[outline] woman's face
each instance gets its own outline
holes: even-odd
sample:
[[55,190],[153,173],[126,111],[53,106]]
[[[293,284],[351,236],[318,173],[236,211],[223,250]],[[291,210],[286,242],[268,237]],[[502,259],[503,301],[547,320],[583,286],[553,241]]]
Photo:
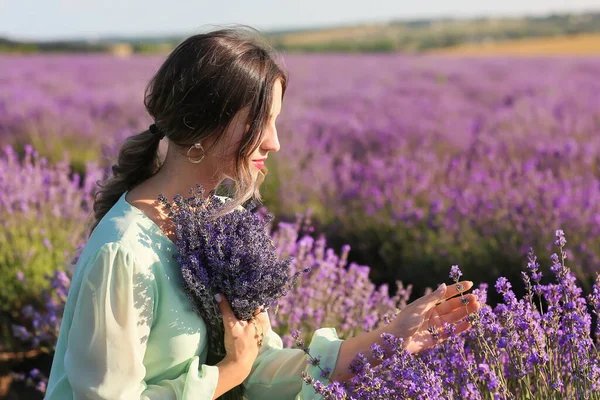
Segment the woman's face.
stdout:
[[[243,136],[248,130],[250,125],[247,123],[249,114],[249,106],[238,112],[232,120],[225,138],[219,144],[215,146],[211,156],[207,156],[207,162],[214,165],[215,170],[220,170],[223,174],[231,176],[235,170],[235,163],[236,153],[241,143]],[[256,178],[260,169],[264,166],[264,162],[257,162],[257,160],[267,160],[269,152],[277,152],[280,148],[276,126],[276,119],[281,112],[282,102],[282,83],[279,79],[274,83],[273,90],[273,100],[270,109],[270,114],[261,143],[250,156],[247,161],[252,175]]]
[[[277,152],[280,148],[276,125],[276,120],[281,112],[282,102],[282,84],[280,78],[274,83],[273,90],[273,99],[270,110],[269,120],[265,128],[264,135],[260,144],[258,147],[249,158],[250,166],[253,176],[257,176],[259,170],[263,167],[270,152]],[[249,125],[245,128],[248,129]]]

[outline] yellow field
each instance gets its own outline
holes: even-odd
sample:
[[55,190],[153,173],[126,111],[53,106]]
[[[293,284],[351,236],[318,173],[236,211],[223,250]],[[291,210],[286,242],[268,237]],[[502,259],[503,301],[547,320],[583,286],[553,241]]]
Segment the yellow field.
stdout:
[[479,44],[467,44],[445,49],[433,50],[429,53],[441,54],[460,55],[481,55],[485,56],[494,55],[517,55],[521,56],[544,55],[558,56],[565,55],[600,55],[600,34],[587,34],[577,36],[536,38]]
[[380,37],[393,36],[397,34],[398,27],[389,27],[383,24],[370,24],[365,25],[342,27],[323,29],[278,35],[277,38],[281,44],[289,46],[308,45],[337,41],[358,41],[368,39],[374,37]]

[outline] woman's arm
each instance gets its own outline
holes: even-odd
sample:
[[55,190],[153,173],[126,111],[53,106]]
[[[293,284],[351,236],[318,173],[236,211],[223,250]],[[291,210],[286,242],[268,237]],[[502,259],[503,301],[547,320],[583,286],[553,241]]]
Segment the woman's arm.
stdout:
[[[217,366],[202,365],[198,356],[192,357],[184,372],[176,378],[147,382],[144,360],[147,342],[154,317],[155,287],[154,275],[136,263],[135,257],[130,250],[117,243],[110,243],[103,246],[87,263],[82,271],[82,278],[78,293],[73,293],[77,299],[68,336],[64,360],[64,371],[53,371],[64,376],[60,381],[68,381],[74,399],[162,399],[211,399],[227,391],[242,381],[235,364],[226,362]],[[53,388],[49,387],[49,398],[53,399]]]
[[215,399],[243,382],[248,375],[245,366],[230,360],[225,359],[217,364],[219,373],[219,377],[215,392],[212,398]]
[[309,363],[307,355],[299,348],[283,348],[282,340],[270,327],[265,333],[265,338],[259,354],[254,363],[250,374],[244,382],[248,400],[276,399],[283,400],[300,399],[304,400],[321,399],[310,385],[303,384],[302,372],[306,372],[316,380],[320,380],[324,384],[328,383],[327,378],[320,375],[322,369],[332,371],[336,364],[342,340],[338,338],[334,328],[324,328],[316,330],[311,341],[308,345],[310,349],[310,354],[315,357],[320,356],[320,368]]
[[352,378],[353,375],[350,373],[349,368],[352,361],[358,353],[362,353],[366,357],[368,362],[373,366],[377,365],[381,362],[372,356],[370,349],[370,346],[375,343],[379,344],[380,346],[384,347],[383,340],[380,336],[383,331],[379,330],[374,330],[374,331],[363,333],[351,338],[345,340],[341,345],[337,362],[330,378],[333,381],[338,381],[342,382]]

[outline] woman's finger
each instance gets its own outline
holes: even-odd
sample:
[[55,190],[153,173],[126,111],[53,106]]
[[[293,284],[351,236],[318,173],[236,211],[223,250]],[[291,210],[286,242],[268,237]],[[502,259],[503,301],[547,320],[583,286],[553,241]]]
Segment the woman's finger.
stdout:
[[[463,320],[453,326],[453,331],[455,335],[457,335],[471,328],[472,324],[466,320]],[[444,328],[438,328],[436,329],[439,334],[439,336],[437,340],[433,337],[434,342],[440,342],[449,338],[449,336]]]
[[253,314],[254,317],[256,317],[260,314],[267,311],[266,310],[266,309],[262,307],[258,307],[260,308],[257,308]]
[[[438,343],[445,340],[449,338],[449,336],[446,331],[446,330],[440,327],[433,328],[433,333],[429,332],[428,335],[430,335],[434,343]],[[472,324],[466,320],[462,320],[453,326],[453,331],[455,335],[457,335],[471,328]],[[434,336],[437,331],[437,340]]]
[[463,299],[466,299],[467,303],[471,303],[478,300],[477,296],[473,294],[469,294],[459,298],[457,297],[453,298],[445,301],[435,306],[435,309],[438,315],[443,315],[461,307],[464,308],[465,304],[463,304]]
[[472,324],[466,320],[464,320],[455,325],[454,330],[455,334],[459,334],[471,328]]
[[265,312],[256,316],[256,319],[262,328],[264,334],[268,333],[267,332],[271,327],[270,319],[268,314],[269,313]]
[[462,281],[448,286],[443,298],[439,301],[443,301],[454,297],[469,290],[473,287],[473,281]]
[[443,315],[439,315],[438,318],[442,323],[454,323],[460,321],[468,315],[473,313],[480,308],[480,304],[477,300],[473,302],[468,304],[466,307],[464,306],[451,311]]
[[405,309],[412,309],[414,313],[421,314],[425,312],[436,304],[442,301],[448,288],[445,284],[442,284],[434,291],[428,294],[417,299],[408,305]]
[[233,327],[239,320],[236,318],[234,313],[230,306],[229,302],[223,294],[219,294],[215,295],[216,302],[217,300],[218,307],[223,317],[223,321],[227,326]]
[[416,300],[412,304],[416,307],[420,308],[425,307],[426,309],[437,304],[439,304],[471,289],[473,285],[473,281],[463,281],[447,286],[443,284],[436,290]]

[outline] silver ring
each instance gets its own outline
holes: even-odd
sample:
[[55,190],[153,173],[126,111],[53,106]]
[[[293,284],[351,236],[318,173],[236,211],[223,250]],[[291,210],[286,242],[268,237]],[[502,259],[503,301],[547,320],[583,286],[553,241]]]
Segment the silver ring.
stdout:
[[456,288],[458,292],[462,292],[464,290],[464,286],[460,283],[457,283],[456,286]]

